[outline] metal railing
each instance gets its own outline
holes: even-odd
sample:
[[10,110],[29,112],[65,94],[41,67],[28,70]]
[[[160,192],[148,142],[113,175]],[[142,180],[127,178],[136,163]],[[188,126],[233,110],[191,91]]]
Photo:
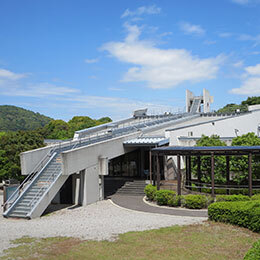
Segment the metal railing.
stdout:
[[23,187],[26,183],[30,182],[35,178],[36,178],[39,173],[40,173],[42,169],[49,160],[49,159],[52,155],[54,151],[52,148],[42,159],[35,167],[31,173],[26,177],[20,185],[7,200],[2,206],[3,207],[3,211],[6,211],[16,200],[19,196],[20,192],[23,191]]
[[[29,201],[28,205],[31,210],[35,204],[42,194],[47,190],[50,185],[50,183],[53,183],[55,179],[55,173],[52,173],[49,177],[45,182],[45,183],[38,191],[34,196],[30,202]],[[56,176],[57,177],[59,174]],[[52,182],[51,180],[52,178]]]

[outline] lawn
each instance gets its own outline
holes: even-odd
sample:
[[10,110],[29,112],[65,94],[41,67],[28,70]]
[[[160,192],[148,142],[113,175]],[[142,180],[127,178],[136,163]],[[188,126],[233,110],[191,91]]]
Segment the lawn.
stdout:
[[84,241],[79,239],[62,237],[44,238],[39,239],[26,237],[12,241],[16,247],[5,250],[5,255],[0,258],[1,260],[8,259],[104,259],[171,259],[188,260],[193,259],[206,260],[242,259],[249,248],[251,248],[252,244],[260,238],[260,235],[245,229],[221,223],[205,222],[205,224],[185,226],[176,226],[141,232],[131,232],[120,235],[118,239],[114,242],[104,241]]

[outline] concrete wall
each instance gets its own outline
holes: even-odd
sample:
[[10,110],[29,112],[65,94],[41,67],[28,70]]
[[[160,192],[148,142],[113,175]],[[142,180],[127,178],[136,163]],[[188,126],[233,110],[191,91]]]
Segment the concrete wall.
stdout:
[[236,130],[238,135],[242,135],[249,132],[253,132],[257,135],[257,128],[260,122],[260,110],[251,113],[238,116],[224,119],[216,120],[214,122],[204,123],[200,125],[190,126],[185,127],[178,129],[172,129],[168,135],[170,136],[170,145],[180,145],[178,137],[183,136],[188,136],[188,132],[193,132],[193,137],[201,137],[202,134],[209,136],[214,135],[212,134],[218,135],[222,137],[236,137]]
[[138,137],[141,133],[134,133],[123,137],[119,137],[104,141],[96,144],[92,144],[85,147],[80,148],[68,151],[62,153],[62,162],[63,166],[62,175],[69,175],[76,172],[96,166],[98,166],[98,161],[100,157],[107,157],[108,159],[112,159],[132,150],[128,149],[128,150],[123,146],[123,142],[130,138],[134,138]]
[[194,97],[194,96],[192,92],[188,90],[186,90],[186,112],[188,113],[190,109],[191,104],[190,106],[191,99],[192,101]]
[[213,103],[213,98],[214,97],[210,96],[209,90],[208,92],[206,89],[203,89],[203,112],[205,113],[209,113],[210,111],[210,104]]
[[52,148],[50,147],[43,147],[45,148],[40,148],[38,149],[25,152],[21,153],[20,156],[21,167],[22,175],[27,175],[31,173],[39,162],[47,155]]

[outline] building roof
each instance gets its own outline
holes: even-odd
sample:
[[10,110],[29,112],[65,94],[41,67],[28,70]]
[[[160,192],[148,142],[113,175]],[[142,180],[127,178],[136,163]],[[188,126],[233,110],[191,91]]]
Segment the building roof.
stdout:
[[133,139],[129,140],[128,140],[123,143],[126,146],[161,146],[169,144],[169,139],[164,137],[140,137],[136,138]]
[[152,149],[152,153],[162,155],[211,155],[212,153],[216,155],[247,155],[251,153],[254,154],[260,154],[260,146],[218,146],[198,147],[194,146],[190,147],[184,146],[170,146],[166,147],[156,148]]

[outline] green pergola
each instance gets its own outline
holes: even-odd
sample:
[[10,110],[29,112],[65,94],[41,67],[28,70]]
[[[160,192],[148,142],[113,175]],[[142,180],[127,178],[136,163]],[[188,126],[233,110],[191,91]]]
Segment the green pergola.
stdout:
[[151,173],[152,167],[152,156],[154,156],[156,160],[157,164],[156,175],[157,189],[160,190],[160,175],[159,156],[177,156],[177,191],[178,195],[181,195],[181,155],[186,157],[186,176],[188,180],[191,179],[191,156],[198,156],[198,179],[200,180],[201,173],[200,168],[200,156],[211,156],[211,193],[213,197],[215,194],[215,183],[214,179],[215,175],[215,156],[226,156],[226,178],[228,182],[230,175],[229,164],[230,156],[237,156],[248,155],[248,186],[249,196],[252,196],[252,192],[253,188],[252,183],[252,155],[260,155],[260,146],[220,146],[200,147],[170,146],[166,147],[155,148],[151,150],[150,159],[150,176],[153,174]]

